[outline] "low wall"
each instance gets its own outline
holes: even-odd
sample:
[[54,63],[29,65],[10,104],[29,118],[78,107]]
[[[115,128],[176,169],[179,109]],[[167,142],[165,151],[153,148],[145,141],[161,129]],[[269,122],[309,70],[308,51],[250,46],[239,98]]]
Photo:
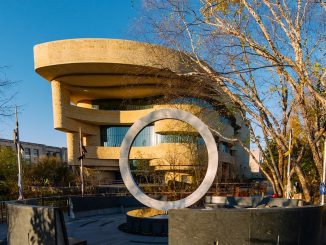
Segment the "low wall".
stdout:
[[11,204],[7,204],[8,218],[8,226],[7,239],[8,244],[38,244],[57,245],[55,244],[67,245],[69,244],[63,217],[61,211],[57,208],[51,207],[29,206],[28,205],[9,203]]
[[169,210],[169,245],[183,245],[196,244],[200,245],[211,244],[253,245],[270,244],[302,244],[317,245],[326,244],[325,234],[326,232],[326,206],[304,206],[306,207],[286,208],[231,208],[233,209],[221,208],[208,210],[202,209],[191,209]]
[[75,217],[79,216],[88,215],[92,215],[110,213],[124,212],[132,208],[143,207],[143,204],[142,204],[132,196],[87,196],[83,197],[79,196],[71,196],[69,201],[72,206],[72,210],[71,211]]

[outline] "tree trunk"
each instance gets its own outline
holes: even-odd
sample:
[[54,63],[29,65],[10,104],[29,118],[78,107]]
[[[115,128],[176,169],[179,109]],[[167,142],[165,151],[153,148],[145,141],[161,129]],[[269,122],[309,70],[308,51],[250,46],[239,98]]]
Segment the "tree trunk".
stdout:
[[308,203],[312,202],[311,201],[311,198],[307,183],[304,175],[301,169],[298,165],[294,165],[295,171],[299,179],[303,192],[305,201]]

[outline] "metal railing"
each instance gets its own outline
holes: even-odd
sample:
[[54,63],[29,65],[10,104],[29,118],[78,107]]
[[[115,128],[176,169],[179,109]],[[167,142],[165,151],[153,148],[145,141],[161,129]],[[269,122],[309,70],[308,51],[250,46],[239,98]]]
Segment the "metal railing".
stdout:
[[[81,196],[79,195],[65,195],[61,196],[55,196],[43,197],[31,198],[17,201],[19,200],[1,201],[0,204],[0,223],[6,223],[7,219],[7,203],[11,203],[14,202],[23,204],[39,206],[49,206],[56,207],[60,208],[63,212],[66,212],[70,217],[70,197],[77,196]],[[107,196],[120,196],[120,194],[118,193],[108,193]],[[84,195],[87,196],[97,196],[100,194],[87,194],[89,195]]]
[[46,197],[34,198],[26,199],[19,201],[13,201],[15,200],[9,201],[1,201],[0,204],[0,223],[6,223],[7,219],[7,203],[14,202],[39,206],[49,206],[58,207],[64,211],[64,212],[68,212],[68,216],[69,214],[69,197],[71,196],[53,196],[51,197]]
[[[252,191],[259,193],[266,193],[266,187],[262,185],[257,186],[253,183],[215,183],[210,190],[205,195],[218,195],[225,196],[229,195],[236,196],[250,196],[256,194]],[[59,207],[63,212],[67,212],[69,216],[69,198],[73,196],[80,196],[77,194],[66,194],[61,195],[31,198],[20,201],[15,201],[21,203],[33,205],[46,206],[52,206]],[[124,186],[123,181],[114,181],[107,185],[98,186],[93,190],[93,194],[88,194],[85,196],[94,196],[98,195],[113,196],[129,196],[130,194],[126,187]],[[0,201],[0,223],[5,223],[7,218],[7,214],[6,205],[7,202],[15,202],[13,201]],[[172,194],[165,191],[156,191],[154,192],[150,191],[145,192],[149,195],[157,196],[158,195],[168,196]],[[192,193],[185,191],[184,192],[174,193],[179,197],[184,197]]]

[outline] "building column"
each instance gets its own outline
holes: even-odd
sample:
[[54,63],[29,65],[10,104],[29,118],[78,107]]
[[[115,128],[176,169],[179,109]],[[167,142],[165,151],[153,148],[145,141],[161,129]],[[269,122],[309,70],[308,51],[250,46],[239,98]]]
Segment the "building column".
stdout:
[[66,133],[67,139],[67,153],[68,163],[71,165],[77,165],[79,164],[77,159],[79,155],[79,137],[78,133]]
[[63,122],[65,118],[64,111],[65,113],[65,107],[69,106],[70,104],[70,92],[66,89],[64,87],[62,83],[58,81],[53,80],[52,82],[51,80],[52,96],[53,110],[53,114],[54,128],[57,129],[64,129],[63,124]]

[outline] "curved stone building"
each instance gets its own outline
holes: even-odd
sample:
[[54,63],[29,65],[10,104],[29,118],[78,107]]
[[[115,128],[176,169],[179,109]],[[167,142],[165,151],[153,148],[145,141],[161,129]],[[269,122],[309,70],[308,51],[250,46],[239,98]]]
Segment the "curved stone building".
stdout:
[[[53,106],[54,128],[67,133],[68,163],[74,166],[80,165],[77,159],[79,155],[79,127],[83,133],[83,140],[88,152],[84,164],[87,167],[100,170],[106,183],[119,178],[119,168],[118,164],[120,145],[124,136],[128,129],[136,120],[154,110],[161,108],[175,107],[189,111],[198,116],[212,128],[217,129],[225,135],[230,137],[237,133],[243,139],[248,138],[248,130],[239,117],[222,112],[222,106],[212,103],[204,96],[206,88],[201,88],[196,80],[187,78],[179,75],[193,71],[196,67],[187,56],[179,52],[159,46],[131,41],[107,39],[72,39],[39,44],[34,47],[35,71],[51,83]],[[171,168],[171,164],[168,159],[168,155],[176,151],[181,155],[177,163],[180,171],[189,168],[189,160],[186,156],[191,155],[188,148],[190,135],[193,143],[194,139],[197,145],[201,145],[201,141],[193,130],[183,123],[170,120],[156,122],[148,126],[138,135],[130,154],[130,159],[144,159],[158,171],[163,170],[168,172]],[[216,137],[219,144],[219,178],[223,181],[228,179],[249,175],[249,157],[239,145],[233,145]],[[180,179],[185,179],[181,174]]]

